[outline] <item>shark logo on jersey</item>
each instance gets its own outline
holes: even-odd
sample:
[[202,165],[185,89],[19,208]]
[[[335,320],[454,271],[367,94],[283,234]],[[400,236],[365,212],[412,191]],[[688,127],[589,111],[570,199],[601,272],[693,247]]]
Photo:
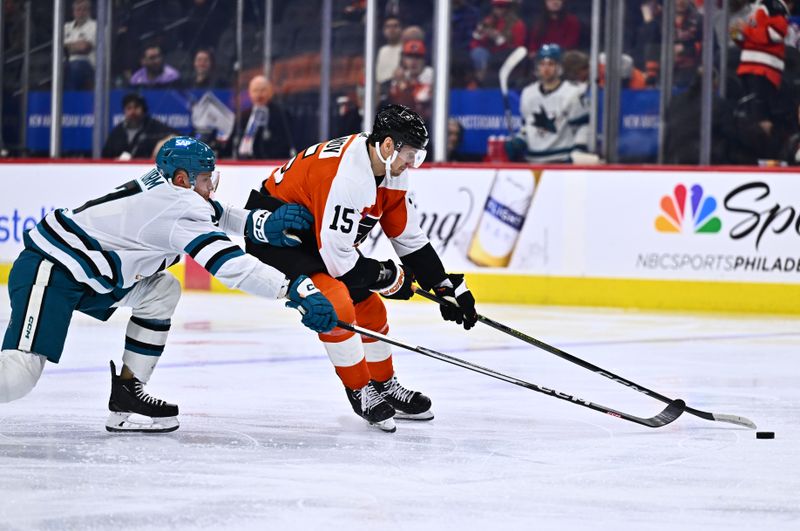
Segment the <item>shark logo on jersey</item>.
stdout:
[[555,134],[557,131],[555,121],[555,119],[550,117],[547,113],[543,105],[540,105],[540,110],[533,114],[534,120],[534,126],[540,129],[543,129],[551,133]]

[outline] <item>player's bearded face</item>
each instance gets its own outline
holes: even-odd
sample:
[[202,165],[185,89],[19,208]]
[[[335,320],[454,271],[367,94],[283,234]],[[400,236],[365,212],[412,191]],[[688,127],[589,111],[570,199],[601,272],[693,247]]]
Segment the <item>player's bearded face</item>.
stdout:
[[548,82],[553,81],[557,77],[558,69],[558,64],[554,61],[550,59],[542,59],[538,64],[537,72],[538,76],[541,81]]

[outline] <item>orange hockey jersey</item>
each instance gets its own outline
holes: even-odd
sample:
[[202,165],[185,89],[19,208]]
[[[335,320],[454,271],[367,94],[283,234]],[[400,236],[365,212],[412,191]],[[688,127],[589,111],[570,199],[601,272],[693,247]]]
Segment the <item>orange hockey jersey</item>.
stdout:
[[355,267],[360,255],[355,249],[379,221],[382,228],[400,258],[423,248],[430,242],[420,226],[416,210],[406,196],[408,185],[408,173],[404,172],[396,177],[386,176],[379,183],[372,170],[367,145],[367,134],[363,133],[334,139],[314,145],[301,152],[277,169],[264,181],[263,186],[270,195],[286,202],[302,204],[314,215],[316,235],[320,254],[331,277],[341,277]]

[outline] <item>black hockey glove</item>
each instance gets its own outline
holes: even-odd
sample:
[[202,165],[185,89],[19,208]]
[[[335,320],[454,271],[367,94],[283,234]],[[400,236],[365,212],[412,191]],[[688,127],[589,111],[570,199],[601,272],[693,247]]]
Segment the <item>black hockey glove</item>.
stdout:
[[338,318],[333,306],[314,284],[308,276],[301,275],[290,285],[287,296],[290,300],[286,303],[286,307],[297,309],[302,313],[302,323],[309,328],[319,333],[326,333],[336,327]]
[[411,289],[414,279],[413,273],[408,269],[398,264],[391,260],[380,262],[381,268],[378,280],[370,289],[384,297],[389,299],[408,300],[413,296],[413,290]]
[[433,288],[436,295],[457,304],[457,306],[445,305],[440,305],[440,312],[445,321],[454,321],[458,324],[462,324],[466,330],[471,329],[477,321],[477,313],[475,307],[475,300],[467,286],[463,274],[448,274],[448,278]]
[[310,229],[314,221],[312,215],[304,206],[296,204],[284,204],[271,213],[266,210],[252,210],[248,216],[244,233],[253,241],[259,243],[267,243],[276,247],[292,247],[300,245],[301,241],[299,237],[286,231],[292,231],[296,232]]

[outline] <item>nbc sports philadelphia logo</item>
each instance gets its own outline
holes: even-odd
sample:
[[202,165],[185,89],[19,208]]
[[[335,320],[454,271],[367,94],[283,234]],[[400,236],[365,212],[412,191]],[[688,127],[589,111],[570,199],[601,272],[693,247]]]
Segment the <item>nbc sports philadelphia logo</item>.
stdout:
[[[764,181],[752,181],[739,184],[725,194],[720,203],[698,183],[689,188],[683,184],[677,184],[670,194],[662,196],[659,202],[660,212],[655,218],[654,227],[660,234],[689,234],[720,235],[712,241],[701,237],[699,241],[692,238],[676,240],[658,240],[667,247],[636,252],[636,270],[658,270],[668,272],[700,273],[702,278],[720,279],[719,273],[730,273],[739,275],[729,278],[750,279],[774,278],[774,275],[800,275],[800,254],[793,250],[800,235],[800,208],[790,193],[774,194],[770,184]],[[767,247],[760,246],[767,240],[771,241]],[[720,216],[725,218],[725,233]]]
[[698,184],[693,185],[689,195],[684,184],[678,184],[674,189],[672,195],[666,195],[662,197],[660,202],[661,212],[655,220],[655,227],[659,232],[668,233],[678,233],[690,231],[696,233],[719,233],[722,227],[719,217],[714,215],[717,209],[717,201],[713,196],[705,195],[702,186]]

